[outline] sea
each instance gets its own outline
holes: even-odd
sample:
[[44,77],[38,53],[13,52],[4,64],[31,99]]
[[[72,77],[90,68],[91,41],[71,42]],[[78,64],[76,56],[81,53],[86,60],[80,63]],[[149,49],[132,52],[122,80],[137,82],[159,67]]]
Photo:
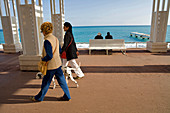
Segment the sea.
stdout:
[[[73,33],[76,43],[83,48],[84,45],[85,46],[87,47],[90,39],[94,39],[98,32],[100,32],[105,39],[107,32],[111,32],[110,33],[113,37],[113,39],[124,39],[126,43],[127,42],[146,42],[150,40],[146,39],[131,37],[130,34],[132,32],[137,32],[141,33],[150,34],[151,25],[127,25],[125,26],[74,26],[73,29]],[[170,25],[168,25],[167,30],[166,38],[166,42],[170,42]],[[3,30],[0,30],[0,44],[1,44],[5,43],[3,34]],[[81,46],[82,44],[83,46]]]

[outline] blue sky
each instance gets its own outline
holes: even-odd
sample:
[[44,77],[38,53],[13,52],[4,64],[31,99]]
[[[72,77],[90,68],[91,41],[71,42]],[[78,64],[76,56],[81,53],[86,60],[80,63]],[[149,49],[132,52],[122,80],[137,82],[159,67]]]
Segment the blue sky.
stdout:
[[[152,8],[153,0],[65,0],[65,21],[67,21],[71,22],[73,26],[85,26],[104,25],[150,25],[151,23]],[[50,0],[43,0],[44,16],[44,21],[51,21],[50,14]],[[170,25],[170,20],[169,18],[168,24]],[[23,0],[21,0],[22,3]],[[55,1],[58,2],[58,0]]]
[[66,13],[66,20],[70,20],[74,25],[132,25],[136,24],[141,25],[145,24],[149,25],[150,24],[152,0],[66,0],[66,8],[65,8],[67,12]]
[[[149,25],[151,24],[151,20],[152,10],[153,0],[65,0],[65,20],[70,22],[74,25],[72,26],[84,26],[103,25]],[[44,10],[44,21],[50,21],[49,16],[50,18],[50,10],[48,10],[46,9],[49,9],[49,3],[47,0],[43,0],[45,5],[47,6],[43,5],[46,10]],[[169,20],[169,26],[170,24],[170,18]]]

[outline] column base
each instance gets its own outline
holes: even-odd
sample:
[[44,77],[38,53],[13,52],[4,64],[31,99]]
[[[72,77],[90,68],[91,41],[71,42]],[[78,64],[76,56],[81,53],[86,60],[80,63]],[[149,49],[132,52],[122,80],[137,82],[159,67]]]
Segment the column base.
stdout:
[[20,55],[19,58],[20,70],[25,71],[38,71],[38,64],[41,58],[41,56],[39,55]]
[[149,41],[148,43],[147,41],[147,50],[154,53],[155,52],[167,52],[167,43],[165,42],[153,42]]
[[20,51],[22,51],[22,47],[20,43],[16,44],[3,44],[3,47],[4,53],[16,53]]

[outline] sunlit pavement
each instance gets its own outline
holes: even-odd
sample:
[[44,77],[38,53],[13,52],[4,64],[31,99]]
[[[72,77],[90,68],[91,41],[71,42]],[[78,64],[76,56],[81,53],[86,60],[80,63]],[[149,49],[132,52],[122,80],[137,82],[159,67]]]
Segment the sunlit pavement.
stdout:
[[126,56],[118,51],[109,51],[109,55],[105,55],[105,51],[92,51],[92,55],[88,55],[88,50],[84,49],[81,49],[79,58],[77,62],[81,62],[81,68],[86,76],[83,79],[77,80],[80,87],[77,89],[75,84],[69,80],[68,86],[71,94],[72,99],[68,102],[64,101],[57,101],[57,97],[61,97],[63,94],[63,92],[59,86],[57,85],[56,89],[52,89],[52,83],[49,89],[43,102],[35,103],[29,100],[29,97],[35,95],[39,92],[41,85],[42,79],[35,79],[35,74],[38,72],[24,72],[19,70],[19,63],[18,58],[19,54],[6,54],[0,51],[0,113],[170,113],[170,50],[166,53],[151,53],[143,49],[133,49],[127,50]]

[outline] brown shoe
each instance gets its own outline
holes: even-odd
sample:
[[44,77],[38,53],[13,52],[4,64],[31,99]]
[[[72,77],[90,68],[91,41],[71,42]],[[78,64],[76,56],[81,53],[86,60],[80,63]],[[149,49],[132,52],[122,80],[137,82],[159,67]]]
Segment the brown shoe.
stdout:
[[36,100],[34,96],[31,96],[30,99],[31,101],[36,102],[40,102],[42,101]]

